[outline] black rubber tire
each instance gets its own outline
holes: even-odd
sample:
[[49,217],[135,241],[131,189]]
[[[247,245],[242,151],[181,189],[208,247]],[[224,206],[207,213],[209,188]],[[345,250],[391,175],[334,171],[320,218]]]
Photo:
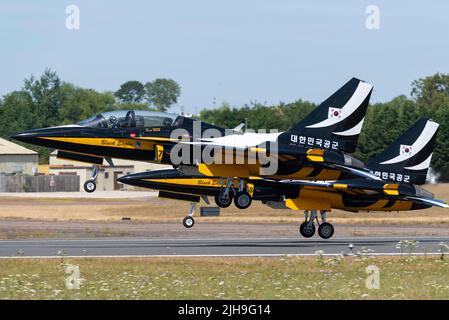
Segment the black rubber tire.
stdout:
[[308,228],[308,223],[304,222],[300,225],[299,230],[300,233],[303,237],[308,238],[312,237],[315,233],[316,229],[314,224],[312,223]]
[[84,184],[84,189],[87,193],[91,193],[95,191],[96,189],[96,182],[93,180],[87,180]]
[[238,191],[234,198],[234,203],[237,208],[242,209],[246,209],[251,205],[252,201],[251,196],[248,192],[244,191],[240,191],[239,193]]
[[183,220],[183,224],[185,228],[189,228],[188,229],[193,227],[195,222],[193,217],[189,216],[186,216]]
[[222,201],[225,200],[220,198],[220,194],[216,195],[215,196],[215,202],[217,205],[218,206],[222,208],[226,208],[230,206],[232,203],[233,198],[231,193],[229,193],[229,196],[227,200],[226,201]]
[[318,232],[319,236],[324,239],[328,239],[332,237],[334,233],[334,228],[332,224],[325,222],[319,225]]

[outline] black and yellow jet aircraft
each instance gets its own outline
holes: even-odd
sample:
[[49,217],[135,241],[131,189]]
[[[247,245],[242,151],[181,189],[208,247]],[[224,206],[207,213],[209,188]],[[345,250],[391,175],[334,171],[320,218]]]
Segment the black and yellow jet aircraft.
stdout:
[[[140,161],[165,163],[170,164],[169,158],[164,152],[163,145],[173,144],[171,137],[171,133],[178,128],[182,128],[189,132],[193,132],[194,120],[190,118],[168,113],[140,110],[116,111],[105,112],[75,124],[26,131],[13,136],[12,139],[32,144],[57,149],[58,151],[57,157],[71,160],[84,162],[93,164],[95,169],[105,160],[112,166],[112,158],[116,158]],[[87,192],[92,192],[96,189],[95,182],[98,171],[94,170],[92,180],[87,181],[84,187]],[[214,129],[224,134],[226,129],[202,122],[200,122],[201,130]]]
[[[315,219],[318,223],[318,233],[323,238],[330,238],[334,232],[333,226],[326,221],[326,213],[332,209],[340,209],[353,212],[364,211],[398,211],[423,209],[433,206],[448,208],[447,204],[434,198],[433,194],[419,187],[425,181],[436,139],[438,124],[430,120],[421,119],[366,166],[380,180],[356,177],[331,181],[275,180],[257,177],[247,181],[247,191],[251,196],[248,203],[240,203],[236,196],[234,202],[238,208],[247,208],[251,202],[251,199],[260,201],[274,208],[287,208],[306,211],[305,220],[300,227],[300,233],[305,237],[311,237],[315,232]],[[223,191],[223,184],[220,177],[209,177],[201,175],[189,176],[177,170],[173,169],[133,174],[118,178],[121,183],[160,190],[160,196],[174,199],[198,202],[201,197],[214,196],[218,204],[220,195]],[[241,189],[238,179],[234,179],[231,188],[232,194],[237,195]],[[184,220],[184,226],[192,228],[194,221],[190,214]],[[317,210],[321,213],[321,223],[318,222]]]
[[[223,177],[238,176],[242,178],[259,175],[263,166],[257,158],[254,164],[206,164],[202,157],[201,151],[198,158],[193,150],[197,146],[203,151],[208,147],[214,147],[215,156],[220,153],[243,151],[246,159],[251,158],[252,151],[258,158],[258,151],[263,150],[271,156],[276,152],[277,169],[266,176],[309,180],[336,179],[341,178],[343,172],[351,172],[362,175],[367,173],[357,169],[363,169],[363,163],[347,154],[354,152],[366,113],[372,89],[371,85],[354,77],[322,103],[301,121],[286,132],[266,133],[239,133],[185,117],[172,114],[137,110],[105,112],[76,124],[28,131],[17,134],[13,138],[23,142],[58,149],[58,157],[100,165],[106,160],[112,166],[112,158],[118,158],[174,165],[180,169],[196,167],[204,174]],[[173,161],[174,147],[180,145],[187,146],[188,156],[182,157],[180,162]],[[94,192],[97,170],[93,170],[93,177],[83,186],[87,192]],[[222,202],[232,201],[224,195]],[[225,184],[230,184],[229,179],[223,179]],[[205,134],[211,131],[215,132],[213,136]]]

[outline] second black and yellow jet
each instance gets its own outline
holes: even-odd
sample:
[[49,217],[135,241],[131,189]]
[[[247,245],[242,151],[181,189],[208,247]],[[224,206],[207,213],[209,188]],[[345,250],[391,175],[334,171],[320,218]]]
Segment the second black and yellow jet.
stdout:
[[[448,208],[447,204],[440,200],[434,198],[434,195],[419,186],[425,182],[435,144],[438,124],[430,120],[421,119],[366,166],[379,180],[354,176],[350,179],[341,179],[333,181],[311,181],[290,179],[276,180],[257,177],[246,179],[245,191],[240,184],[240,179],[232,179],[230,196],[238,208],[244,209],[250,206],[252,200],[260,201],[274,208],[287,208],[295,210],[305,210],[307,216],[299,229],[303,237],[311,237],[315,232],[315,220],[318,224],[318,234],[324,239],[330,238],[334,233],[334,227],[326,221],[326,214],[334,208],[353,212],[366,211],[403,211],[424,209],[433,206]],[[222,178],[199,175],[187,175],[177,170],[162,170],[128,175],[120,178],[120,182],[136,186],[160,190],[161,197],[198,202],[201,197],[214,196],[217,204],[223,207],[229,206],[232,202],[221,202],[223,187]],[[184,225],[189,228],[193,226],[194,222],[192,215],[184,218]],[[318,219],[318,211],[321,216],[321,224]]]

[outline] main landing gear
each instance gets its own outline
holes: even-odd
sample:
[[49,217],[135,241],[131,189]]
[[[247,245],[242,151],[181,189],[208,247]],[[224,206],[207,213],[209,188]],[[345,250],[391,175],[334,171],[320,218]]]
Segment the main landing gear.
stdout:
[[235,206],[240,209],[244,209],[248,208],[251,204],[252,202],[252,198],[250,194],[247,190],[247,188],[244,181],[240,179],[238,181],[238,192],[235,194],[234,201]]
[[249,194],[246,190],[237,192],[234,198],[234,203],[237,208],[241,209],[245,209],[249,207],[251,205],[252,201],[250,194]]
[[230,206],[233,200],[236,207],[240,209],[245,209],[249,207],[252,202],[252,198],[250,194],[246,189],[244,181],[239,179],[238,182],[238,192],[234,188],[234,183],[233,179],[227,178],[225,183],[222,178],[221,185],[221,189],[219,194],[215,196],[215,201],[217,205],[222,208],[226,208]]
[[84,184],[84,190],[89,193],[91,193],[95,191],[96,189],[96,180],[98,176],[99,169],[98,166],[93,166],[92,170],[92,174],[91,179],[87,180]]
[[234,191],[233,184],[233,179],[227,178],[225,183],[222,178],[221,181],[221,186],[220,193],[216,195],[215,196],[215,201],[218,207],[222,208],[226,208],[230,206],[232,202],[233,198]]
[[[215,195],[215,202],[219,208],[225,208],[229,207],[232,203],[234,201],[235,206],[240,209],[246,209],[251,205],[252,201],[252,196],[247,190],[252,191],[254,187],[250,184],[246,186],[244,181],[240,179],[238,181],[238,191],[234,187],[234,178],[222,178],[220,182],[221,187],[219,194]],[[184,227],[189,228],[193,227],[195,222],[193,216],[195,212],[196,208],[196,203],[192,203],[189,214],[183,219],[183,223]],[[205,196],[203,198],[208,205],[209,203]]]
[[300,233],[303,237],[308,238],[312,237],[314,235],[316,230],[314,222],[316,220],[318,227],[318,233],[320,237],[324,239],[328,239],[332,237],[334,233],[334,228],[332,224],[326,222],[326,211],[320,211],[321,219],[321,225],[318,219],[317,210],[310,210],[310,215],[307,209],[304,214],[306,220],[300,225],[299,230]]

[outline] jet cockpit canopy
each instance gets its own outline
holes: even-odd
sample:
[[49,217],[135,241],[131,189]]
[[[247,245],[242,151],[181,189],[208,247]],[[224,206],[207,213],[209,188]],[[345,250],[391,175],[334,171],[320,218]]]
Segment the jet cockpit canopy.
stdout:
[[111,111],[102,113],[77,123],[78,125],[86,127],[105,128],[128,128],[151,127],[157,127],[172,126],[178,115],[169,113],[144,110],[118,110],[116,111]]

